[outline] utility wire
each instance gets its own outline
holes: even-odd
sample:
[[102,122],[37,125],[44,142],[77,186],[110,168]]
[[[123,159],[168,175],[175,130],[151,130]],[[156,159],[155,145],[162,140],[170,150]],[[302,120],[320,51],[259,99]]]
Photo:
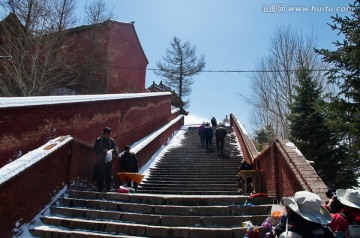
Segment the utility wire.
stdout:
[[[297,69],[290,69],[288,70],[202,70],[199,72],[208,73],[272,73],[279,72],[295,72],[299,70]],[[132,67],[120,66],[116,66],[112,65],[109,67],[118,68],[128,69],[139,70],[143,70],[145,69],[143,68]],[[157,68],[147,68],[144,70],[148,71],[161,71],[174,72],[178,72],[175,70],[161,70]],[[308,69],[309,71],[316,72],[328,71],[330,69],[324,68],[322,69]],[[105,65],[108,66],[110,65]]]
[[[280,72],[295,72],[299,70],[295,69],[291,69],[289,70],[202,70],[199,72],[212,73],[255,73],[260,72],[258,73]],[[318,72],[322,71],[326,71],[329,69],[307,69],[310,71]],[[160,69],[150,68],[145,70],[154,71],[161,71]],[[171,72],[171,70],[169,70],[167,71]],[[164,71],[163,69],[162,71]]]

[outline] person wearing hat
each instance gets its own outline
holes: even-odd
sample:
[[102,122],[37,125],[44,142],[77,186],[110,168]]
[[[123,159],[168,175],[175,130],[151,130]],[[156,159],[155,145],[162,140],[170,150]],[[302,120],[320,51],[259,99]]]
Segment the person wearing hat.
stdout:
[[280,201],[284,205],[287,212],[281,219],[279,224],[275,228],[275,232],[277,237],[284,238],[290,237],[295,238],[300,238],[331,237],[335,237],[333,233],[327,226],[331,221],[331,216],[329,212],[322,206],[320,197],[317,195],[308,191],[299,191],[295,193],[294,197],[285,197]]
[[344,206],[337,213],[331,214],[332,220],[329,226],[333,231],[342,231],[347,235],[348,230],[350,224],[355,223],[360,223],[360,190],[350,189],[336,189],[336,196],[333,197],[334,200],[335,198]]
[[331,189],[331,188],[325,193],[326,195],[326,196],[329,200],[324,203],[326,204],[322,205],[331,213],[336,213],[340,212],[341,208],[342,210],[344,206],[338,201],[336,194],[336,189]]
[[107,192],[111,190],[112,167],[112,158],[113,154],[117,154],[117,148],[114,140],[111,136],[111,128],[105,127],[102,132],[102,136],[97,138],[95,142],[94,149],[96,154],[97,162],[96,168],[97,184],[98,192],[103,191],[104,183],[105,179],[106,190]]

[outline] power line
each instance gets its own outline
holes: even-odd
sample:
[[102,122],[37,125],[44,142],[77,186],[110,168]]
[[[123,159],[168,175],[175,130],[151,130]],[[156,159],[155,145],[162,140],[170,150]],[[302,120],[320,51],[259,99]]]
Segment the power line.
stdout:
[[[202,70],[199,72],[208,73],[274,73],[291,72],[295,72],[299,70],[297,69],[290,69],[288,70]],[[116,66],[112,65],[109,67],[118,68],[128,69],[139,70],[143,70],[145,69],[143,68],[134,67]],[[159,71],[178,72],[175,70],[161,70],[157,68],[147,68],[144,70],[148,71]],[[320,72],[327,71],[330,69],[325,68],[321,69],[306,69],[312,72]],[[110,65],[105,65],[108,66]]]
[[[289,70],[202,70],[199,72],[210,73],[267,73],[284,72],[295,72],[299,70],[295,69],[291,69]],[[325,68],[323,69],[308,69],[309,71],[318,72],[325,71],[329,70]],[[160,69],[150,68],[145,70],[152,71],[161,71]],[[171,71],[170,69],[169,71]]]

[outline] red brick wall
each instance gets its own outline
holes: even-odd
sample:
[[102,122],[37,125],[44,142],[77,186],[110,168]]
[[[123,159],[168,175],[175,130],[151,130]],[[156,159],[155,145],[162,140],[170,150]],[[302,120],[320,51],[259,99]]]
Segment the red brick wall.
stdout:
[[113,136],[119,148],[141,138],[170,121],[174,116],[171,112],[170,97],[171,99],[171,93],[157,93],[156,96],[147,96],[150,94],[134,94],[138,98],[123,98],[107,100],[99,101],[73,102],[74,103],[61,103],[62,98],[67,97],[59,97],[59,104],[27,106],[0,107],[0,167],[17,158],[17,154],[21,153],[23,154],[40,146],[49,140],[58,136],[66,135],[70,135],[89,144],[93,145],[95,141],[105,126],[110,126],[113,130]]
[[111,93],[116,93],[120,92],[124,93],[135,92],[147,92],[145,85],[146,68],[148,63],[147,59],[144,53],[134,27],[134,24],[114,22],[109,22],[109,30],[108,59],[110,66],[108,69],[107,80],[108,84],[107,85],[106,92]]
[[279,197],[293,196],[296,191],[305,190],[318,194],[324,201],[327,188],[325,184],[317,174],[313,168],[300,153],[295,150],[295,147],[290,146],[291,142],[287,140],[276,140],[260,154],[254,157],[254,147],[250,145],[252,144],[247,142],[248,138],[242,131],[234,115],[231,115],[231,124],[238,138],[245,159],[253,162],[257,169],[261,170],[262,191]]
[[146,69],[148,62],[134,28],[134,24],[111,21],[107,21],[102,23],[75,28],[69,31],[68,37],[69,41],[68,53],[70,57],[76,58],[75,63],[76,63],[80,78],[79,84],[73,86],[76,91],[83,94],[116,93],[136,93],[147,92],[145,87]]
[[41,160],[21,173],[4,183],[0,185],[0,231],[1,237],[12,237],[12,230],[17,222],[21,224],[27,223],[29,221],[47,204],[56,193],[64,187],[67,177],[71,158],[69,153],[71,149],[71,142],[69,142],[54,152]]
[[[96,160],[92,145],[78,139],[74,138],[50,154],[24,171],[18,174],[13,178],[0,185],[0,225],[0,231],[1,237],[8,238],[12,237],[12,231],[15,227],[15,223],[23,224],[27,223],[49,203],[54,195],[66,185],[78,187],[82,187],[96,186],[96,182],[93,179],[93,173]],[[160,134],[141,149],[137,154],[140,165],[144,165],[161,146],[166,143],[169,137],[184,124],[184,118],[182,118],[175,123]],[[114,183],[118,182],[116,175],[120,166],[115,159],[113,166],[114,178]],[[129,132],[123,134],[124,137],[133,138]],[[129,145],[136,141],[131,140]],[[172,117],[177,114],[171,114],[170,117]],[[146,136],[141,133],[136,134]]]
[[[96,160],[92,145],[89,145],[75,138],[72,148],[72,152],[74,160],[71,161],[70,174],[69,173],[71,184],[78,186],[82,186],[86,187],[91,186],[96,186],[96,181],[93,180],[94,168],[96,164]],[[184,124],[184,117],[171,126],[165,131],[159,135],[153,140],[148,144],[146,145],[138,152],[136,154],[140,168],[146,164],[151,157],[162,145],[166,144],[169,137]],[[113,163],[113,169],[114,187],[117,187],[119,184],[117,174],[120,170],[120,162],[118,158],[114,158]],[[131,144],[136,141],[132,141],[127,144]],[[121,147],[119,151],[122,151],[123,147]]]
[[279,197],[288,196],[292,196],[296,191],[303,190],[309,190],[309,188],[303,187],[298,179],[294,173],[294,167],[286,161],[291,158],[287,158],[286,154],[282,154],[281,147],[277,142],[273,142],[270,146],[261,153],[256,159],[259,165],[260,170],[262,170],[262,186],[265,190],[265,191],[271,195],[276,195]]

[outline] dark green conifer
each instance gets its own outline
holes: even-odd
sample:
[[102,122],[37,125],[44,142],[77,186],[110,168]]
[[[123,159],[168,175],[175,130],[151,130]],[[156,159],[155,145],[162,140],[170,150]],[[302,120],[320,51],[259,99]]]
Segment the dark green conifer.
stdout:
[[[344,176],[352,176],[352,173],[357,173],[358,178],[360,176],[359,172],[360,158],[360,1],[356,0],[351,6],[353,10],[352,15],[342,17],[338,16],[332,17],[333,21],[331,28],[339,33],[343,38],[343,40],[335,42],[337,49],[333,51],[323,49],[316,51],[322,55],[325,62],[329,63],[330,68],[327,72],[328,80],[329,84],[336,86],[336,92],[330,95],[330,102],[327,107],[327,111],[329,116],[326,123],[340,136],[342,144],[349,150],[349,160],[345,162],[347,166],[352,167],[351,171],[344,170]],[[349,183],[348,186],[356,186],[359,184]]]
[[[291,140],[303,154],[307,160],[314,161],[314,167],[319,175],[328,186],[340,188],[341,187],[352,185],[356,182],[356,177],[352,169],[347,166],[348,157],[346,152],[346,148],[340,145],[339,141],[336,135],[326,123],[326,114],[324,110],[326,104],[322,98],[322,94],[323,90],[316,81],[311,78],[310,70],[301,67],[296,74],[299,85],[295,86],[296,92],[293,103],[290,107],[292,113],[289,115]],[[344,170],[347,171],[346,175],[342,174]]]

